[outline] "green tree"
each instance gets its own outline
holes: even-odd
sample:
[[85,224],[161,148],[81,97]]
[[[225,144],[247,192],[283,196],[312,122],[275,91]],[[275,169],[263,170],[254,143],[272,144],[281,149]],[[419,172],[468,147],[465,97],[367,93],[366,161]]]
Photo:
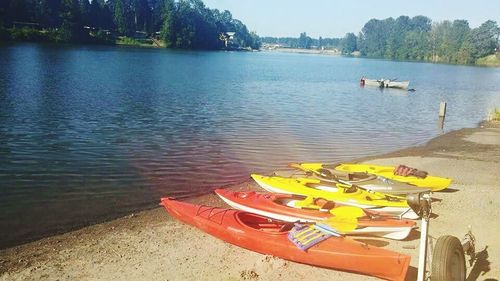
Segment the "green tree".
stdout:
[[91,25],[91,5],[89,2],[89,0],[80,0],[80,7],[81,21],[83,25],[87,25],[87,26]]
[[156,7],[161,7],[162,11],[162,17],[163,25],[161,29],[161,36],[165,43],[168,48],[172,47],[176,47],[176,40],[175,35],[176,37],[175,22],[175,12],[176,14],[174,2],[173,0],[166,0],[162,1],[162,5]]
[[128,1],[122,0],[115,0],[114,5],[114,22],[120,34],[126,35],[130,35],[134,32],[131,22],[131,16],[130,7],[127,2]]
[[357,38],[355,34],[353,33],[347,33],[343,39],[342,38],[341,45],[342,49],[341,50],[343,54],[350,54],[355,51],[357,50]]
[[362,35],[363,40],[360,51],[364,55],[372,57],[383,57],[386,53],[385,51],[389,36],[392,32],[393,26],[395,22],[393,18],[388,18],[384,20],[371,19],[367,22],[362,29],[363,37]]
[[302,32],[304,33],[300,33],[299,39],[298,42],[298,48],[309,49],[311,49],[310,48],[312,44],[312,39],[308,36],[307,36],[306,32]]
[[500,29],[495,21],[489,20],[478,27],[472,30],[470,39],[471,43],[471,55],[474,60],[494,53],[496,48],[498,44],[498,39],[500,35]]
[[62,24],[59,32],[61,40],[66,42],[75,41],[80,41],[83,37],[83,26],[81,21],[80,6],[78,0],[62,0],[61,7],[61,14]]
[[151,18],[151,11],[148,2],[148,0],[133,0],[132,5],[133,12],[134,18],[134,26],[135,24],[137,30],[145,31],[149,31],[150,30]]

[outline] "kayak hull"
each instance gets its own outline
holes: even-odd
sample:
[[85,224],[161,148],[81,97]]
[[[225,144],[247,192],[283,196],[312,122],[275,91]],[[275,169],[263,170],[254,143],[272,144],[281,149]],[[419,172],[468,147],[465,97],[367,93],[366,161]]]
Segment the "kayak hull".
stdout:
[[[233,208],[266,216],[272,218],[292,222],[300,221],[305,222],[319,222],[327,220],[335,216],[327,210],[322,211],[320,210],[306,209],[293,207],[295,202],[304,198],[303,196],[299,196],[288,194],[278,194],[260,193],[252,191],[250,192],[235,192],[224,189],[216,189],[215,192],[220,198]],[[400,240],[405,239],[416,225],[415,221],[394,219],[380,214],[367,211],[364,211],[365,216],[358,218],[358,227],[347,235],[362,235],[377,236],[391,239]]]
[[374,86],[382,88],[389,88],[404,89],[408,89],[410,82],[411,81],[397,81],[385,79],[383,80],[379,80],[363,78],[361,81],[362,85],[367,86]]
[[379,277],[388,280],[404,280],[410,260],[410,256],[375,247],[342,237],[332,237],[319,243],[304,251],[300,249],[287,239],[289,231],[285,228],[289,223],[270,219],[256,214],[230,209],[218,208],[181,202],[168,198],[162,198],[161,203],[172,216],[188,224],[192,225],[209,234],[234,245],[263,254],[271,255],[296,262]]

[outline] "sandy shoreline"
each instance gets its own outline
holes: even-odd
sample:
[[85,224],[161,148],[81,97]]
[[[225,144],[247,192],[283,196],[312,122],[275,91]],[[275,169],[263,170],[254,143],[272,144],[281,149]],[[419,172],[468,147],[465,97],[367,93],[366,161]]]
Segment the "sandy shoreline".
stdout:
[[[285,280],[301,280],[305,279],[324,280],[377,280],[370,277],[337,271],[317,268],[259,254],[230,245],[196,229],[173,220],[161,207],[64,234],[50,237],[0,251],[0,280],[102,280],[117,279],[146,280]],[[500,123],[485,123],[478,128],[454,131],[438,137],[424,145],[364,159],[364,161],[382,164],[404,164],[422,169],[436,175],[451,177],[454,181],[448,192],[436,193],[432,196],[443,200],[433,205],[433,212],[438,216],[431,220],[429,232],[435,238],[447,234],[462,238],[470,225],[477,239],[478,260],[468,268],[469,280],[500,279],[500,240],[497,233],[500,229],[500,201],[495,195],[500,186]],[[416,271],[419,233],[417,228],[407,240],[398,242],[373,238],[355,238],[361,241],[411,255],[412,259],[407,280],[416,280]],[[215,195],[207,195],[189,200],[205,204],[225,206]],[[252,181],[231,188],[237,190],[258,189]]]

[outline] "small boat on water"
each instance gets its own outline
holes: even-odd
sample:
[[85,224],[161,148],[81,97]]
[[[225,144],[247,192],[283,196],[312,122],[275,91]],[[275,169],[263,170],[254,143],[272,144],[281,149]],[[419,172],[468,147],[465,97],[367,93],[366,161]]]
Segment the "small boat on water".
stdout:
[[387,88],[408,89],[410,81],[399,81],[387,79],[377,79],[379,80],[364,78],[366,77],[362,77],[359,83],[363,86],[374,86],[382,88]]
[[271,219],[257,214],[237,210],[190,204],[167,198],[162,198],[161,203],[172,216],[185,223],[192,225],[209,234],[234,245],[260,253],[270,255],[297,262],[327,268],[374,276],[388,280],[404,280],[410,263],[410,256],[385,249],[371,246],[342,236],[338,237],[333,236],[304,250],[298,247],[290,240],[290,236],[294,237],[294,223]]

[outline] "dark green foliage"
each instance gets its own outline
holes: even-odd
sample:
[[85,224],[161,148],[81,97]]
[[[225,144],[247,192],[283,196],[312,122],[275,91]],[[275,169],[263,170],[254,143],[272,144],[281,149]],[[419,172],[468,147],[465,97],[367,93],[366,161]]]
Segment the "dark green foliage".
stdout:
[[432,24],[429,18],[422,16],[413,17],[401,16],[395,20],[391,18],[383,20],[372,19],[366,23],[358,37],[358,42],[357,46],[362,55],[370,57],[380,57],[392,59],[413,60],[427,60],[436,62],[457,63],[462,64],[473,63],[477,59],[494,53],[498,40],[499,29],[495,21],[487,21],[478,28],[471,30],[466,20],[445,21]]
[[0,27],[0,41],[6,41],[11,40],[11,35],[9,31],[5,28],[1,26]]
[[25,27],[23,28],[16,28],[11,30],[10,37],[12,40],[21,41],[49,41],[50,38],[49,33],[42,33],[37,30],[30,28]]
[[229,48],[243,47],[260,48],[260,41],[258,37],[255,33],[250,33],[244,24],[240,21],[232,18],[231,13],[227,11],[221,12],[209,9],[199,0],[182,0],[175,2],[172,0],[165,0],[162,6],[164,10],[163,16],[163,24],[161,30],[161,36],[167,47],[176,48],[209,49],[216,49],[225,48],[225,44],[220,38],[221,33],[230,32],[235,32],[234,38],[228,44]]
[[113,19],[119,33],[122,34],[126,35],[130,35],[134,32],[131,19],[132,12],[126,0],[115,0],[114,5],[114,12]]
[[[245,25],[240,21],[232,18],[231,13],[227,11],[221,12],[207,8],[201,0],[61,0],[0,0],[0,26],[4,27],[0,34],[0,40],[17,40],[70,42],[109,43],[113,34],[131,36],[138,34],[145,34],[149,37],[159,31],[167,46],[176,48],[215,49],[225,48],[224,42],[219,39],[222,32],[236,32],[228,47],[233,48],[259,48],[261,43],[259,37],[254,33],[250,33]],[[12,31],[4,28],[12,28],[16,22],[24,22]],[[31,26],[27,30],[23,29],[24,25]]]
[[351,33],[347,33],[343,39],[341,41],[341,52],[344,54],[350,54],[355,51],[357,50],[357,38],[355,34]]
[[498,39],[500,35],[500,29],[495,21],[488,20],[479,27],[472,30],[470,36],[470,40],[472,43],[472,58],[477,59],[486,56],[490,54],[494,51],[498,44]]
[[59,30],[61,41],[67,42],[78,41],[82,40],[83,36],[83,27],[81,19],[80,7],[78,1],[79,0],[62,0],[61,11],[62,24]]
[[307,36],[306,32],[304,32],[300,34],[298,42],[298,48],[307,49],[311,48],[312,42],[312,38],[308,36]]

